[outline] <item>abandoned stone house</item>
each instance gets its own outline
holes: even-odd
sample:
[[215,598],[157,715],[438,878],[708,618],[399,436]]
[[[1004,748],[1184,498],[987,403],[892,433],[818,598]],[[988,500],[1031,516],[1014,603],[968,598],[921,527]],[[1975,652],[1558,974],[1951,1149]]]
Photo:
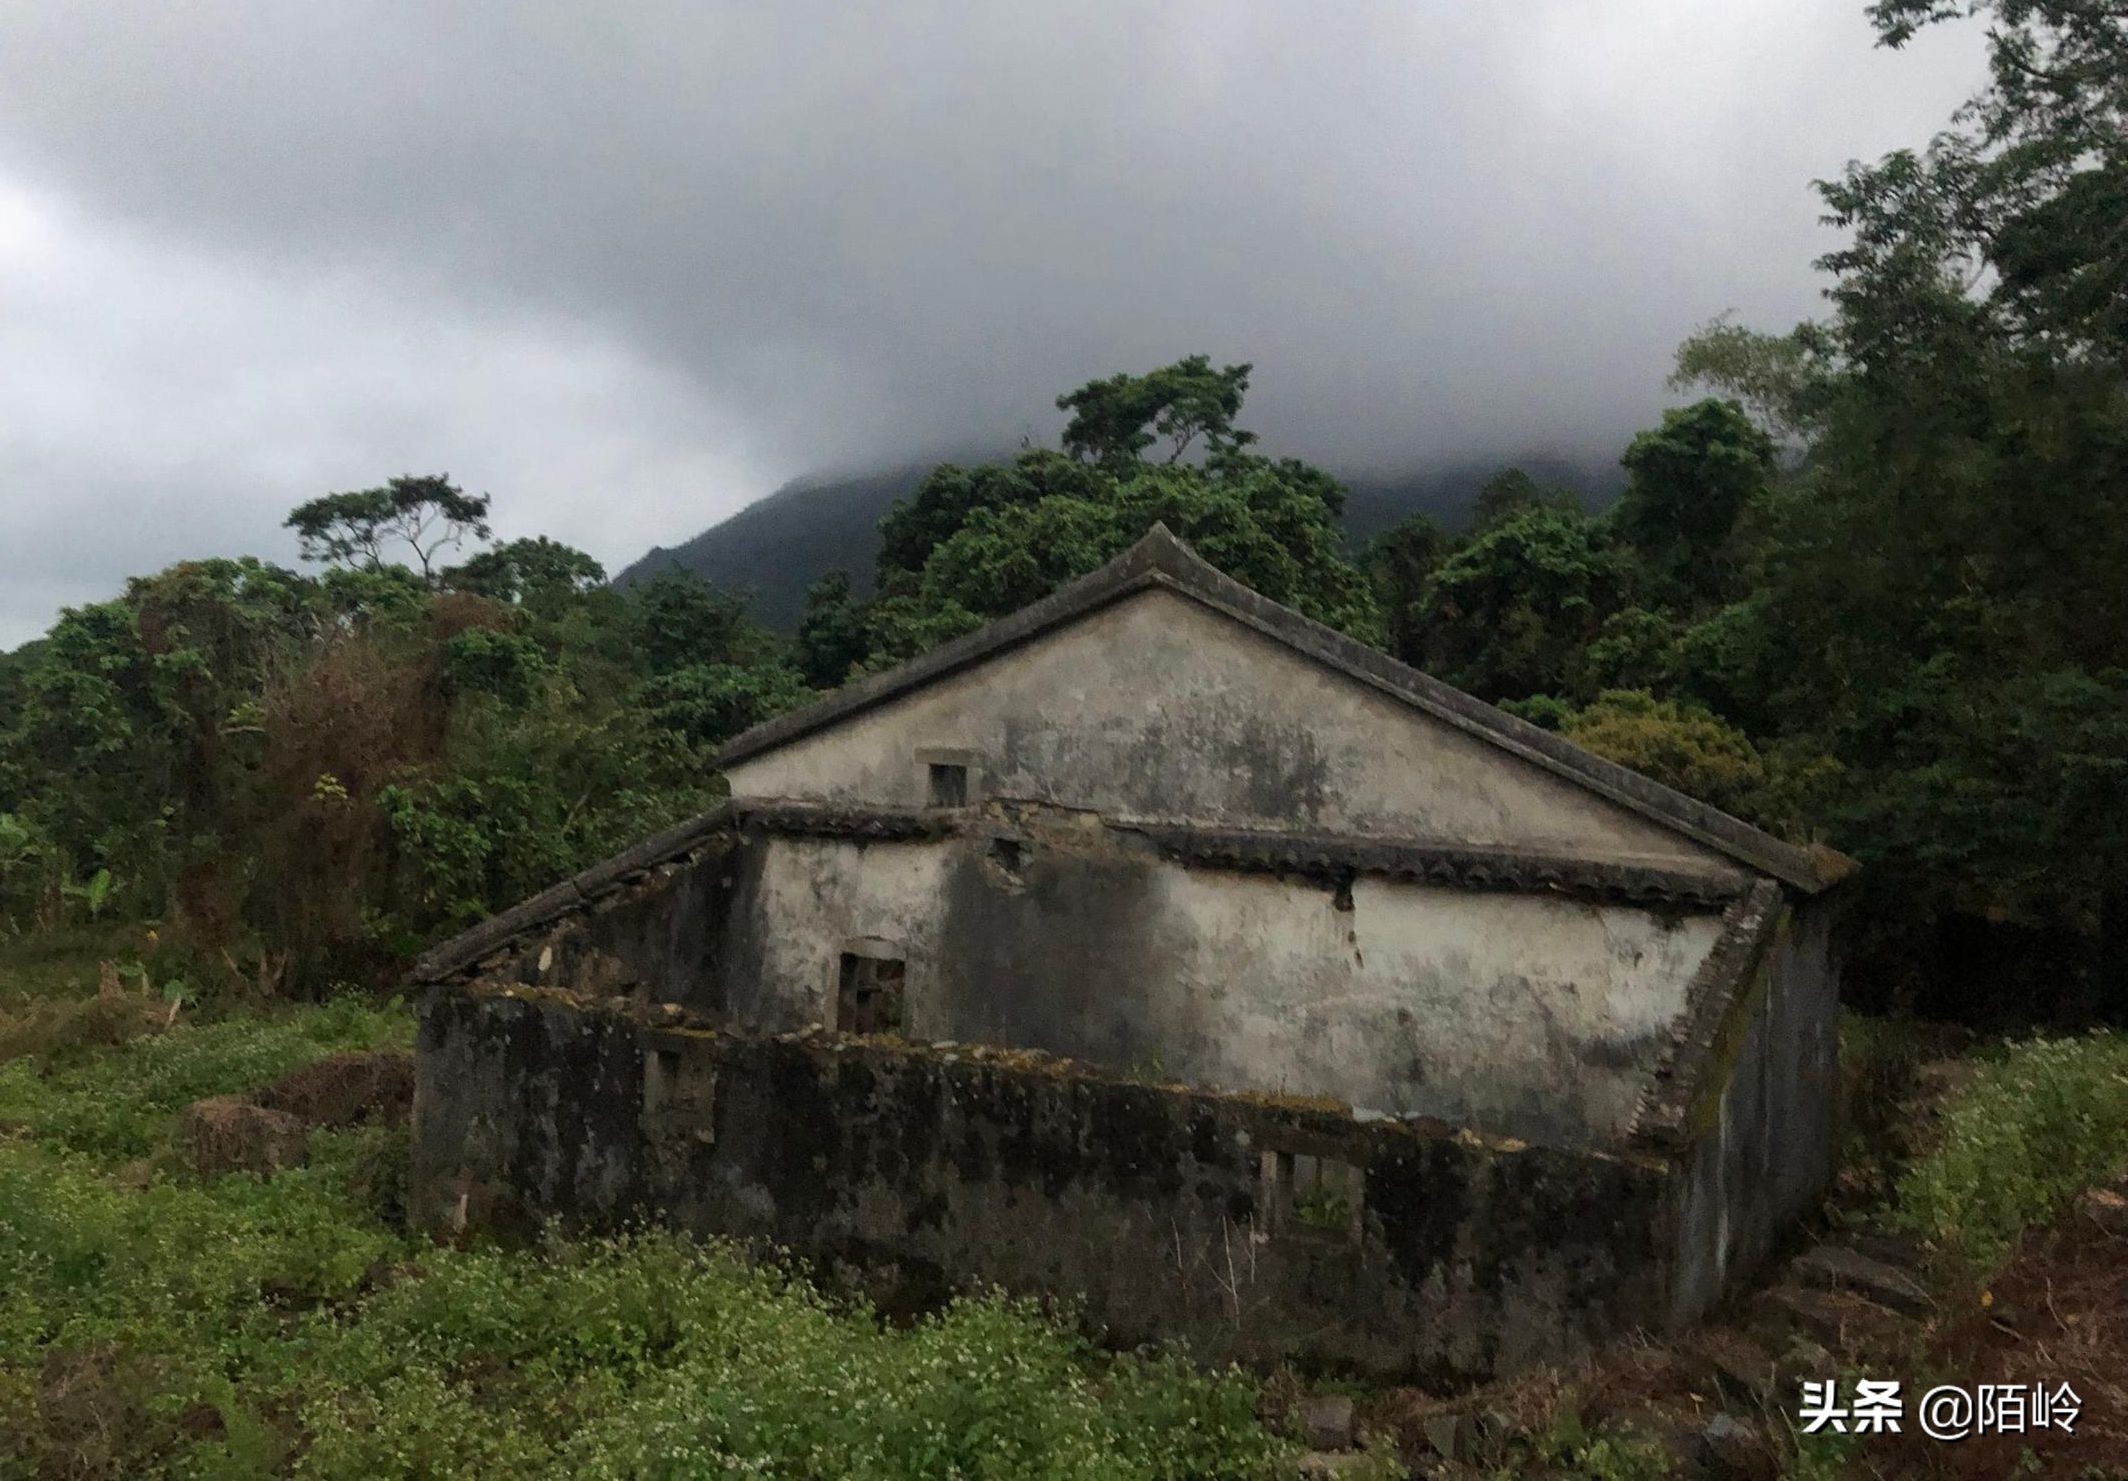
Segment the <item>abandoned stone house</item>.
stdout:
[[1178,1337],[1209,1357],[1284,1358],[1417,1378],[1480,1376],[1566,1355],[1620,1331],[1688,1323],[1762,1258],[1831,1172],[1836,991],[1825,892],[1851,866],[1835,853],[1793,847],[1395,662],[1250,592],[1159,529],[1112,564],[1013,616],[739,737],[720,756],[731,801],[482,925],[426,957],[413,1175],[416,1215],[435,1228],[557,1217],[591,1228],[649,1215],[697,1232],[771,1242],[907,1299],[978,1283],[1065,1297],[1117,1340]]

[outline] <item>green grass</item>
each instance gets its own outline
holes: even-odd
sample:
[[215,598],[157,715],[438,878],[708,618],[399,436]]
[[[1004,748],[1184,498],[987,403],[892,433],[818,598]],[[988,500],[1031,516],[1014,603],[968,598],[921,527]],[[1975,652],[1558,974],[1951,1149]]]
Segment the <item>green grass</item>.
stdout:
[[[1575,1477],[1585,1481],[1657,1481],[1674,1473],[1675,1455],[1658,1438],[1624,1423],[1587,1424],[1576,1406],[1565,1405],[1552,1415],[1549,1426],[1526,1437],[1529,1458],[1545,1469],[1543,1473]],[[1511,1468],[1495,1474],[1516,1475]]]
[[20,1057],[0,1065],[0,1126],[13,1126],[54,1147],[114,1159],[145,1157],[162,1143],[177,1112],[195,1100],[214,1095],[241,1093],[271,1082],[288,1071],[338,1051],[411,1046],[412,1023],[403,1005],[376,1006],[344,997],[323,1006],[197,1025],[180,1025],[167,1032],[144,1034],[78,1063],[54,1066],[37,1057]]
[[36,1019],[43,1051],[0,1060],[0,1415],[0,1476],[641,1477],[1246,1477],[1278,1473],[1294,1448],[1257,1421],[1258,1384],[1236,1371],[1203,1372],[1171,1357],[1103,1355],[1042,1310],[1000,1298],[967,1299],[906,1330],[733,1248],[650,1233],[608,1240],[550,1238],[540,1249],[443,1249],[410,1237],[387,1218],[405,1160],[402,1128],[314,1134],[308,1163],[272,1177],[195,1175],[171,1151],[177,1115],[195,1097],[245,1092],[328,1052],[408,1043],[409,1010],[355,999],[158,1027],[154,1014],[108,1036],[93,1016],[96,964],[54,953],[27,987],[0,952],[0,1013],[73,1016]]
[[72,925],[19,935],[0,934],[0,1012],[26,1001],[61,1000],[92,995],[99,987],[99,963],[104,960],[121,961],[137,959],[153,946],[149,929],[136,923],[108,923]]
[[411,1047],[414,1023],[406,1005],[347,995],[322,1004],[277,1006],[265,1012],[232,1003],[210,1017],[131,986],[115,994],[102,991],[102,965],[144,935],[138,926],[0,942],[0,1137],[28,1140],[48,1150],[97,1157],[114,1166],[164,1150],[177,1114],[195,1099],[247,1092],[334,1052]]
[[2116,1032],[2013,1044],[1985,1063],[1978,1076],[1944,1108],[1942,1141],[1907,1167],[1897,1187],[1898,1220],[1978,1274],[1999,1266],[2026,1227],[2044,1223],[2083,1192],[2128,1170],[2128,1035]]

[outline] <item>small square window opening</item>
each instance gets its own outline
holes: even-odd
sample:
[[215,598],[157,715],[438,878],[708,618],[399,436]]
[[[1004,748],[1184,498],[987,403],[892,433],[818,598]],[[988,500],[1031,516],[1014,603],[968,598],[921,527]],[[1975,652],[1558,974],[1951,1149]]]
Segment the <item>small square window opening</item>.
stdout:
[[1359,1165],[1313,1154],[1274,1150],[1263,1153],[1260,1179],[1263,1203],[1275,1233],[1358,1241],[1363,1228],[1362,1205],[1364,1174]]
[[965,764],[932,762],[928,766],[929,802],[932,807],[963,807],[968,802],[968,768]]

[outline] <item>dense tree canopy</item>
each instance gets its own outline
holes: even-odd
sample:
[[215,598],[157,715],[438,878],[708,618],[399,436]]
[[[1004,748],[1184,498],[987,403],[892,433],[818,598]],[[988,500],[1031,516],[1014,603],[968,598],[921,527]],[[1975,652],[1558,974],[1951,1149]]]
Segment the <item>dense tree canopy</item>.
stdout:
[[1176,463],[1201,442],[1204,460],[1212,464],[1233,456],[1257,438],[1233,426],[1246,393],[1251,366],[1243,363],[1214,370],[1206,356],[1195,355],[1143,375],[1122,374],[1092,382],[1058,398],[1057,407],[1072,414],[1062,436],[1063,449],[1075,458],[1093,463],[1117,476],[1127,476],[1159,440],[1167,439],[1166,463]]
[[541,536],[504,542],[445,572],[445,579],[452,587],[505,602],[553,603],[586,593],[603,585],[607,577],[603,567],[588,554]]
[[1484,698],[1496,700],[1562,689],[1572,657],[1595,635],[1607,614],[1621,604],[1626,572],[1618,553],[1603,541],[1601,531],[1583,516],[1534,507],[1480,531],[1435,566],[1420,598],[1421,647],[1413,659],[1443,678]]
[[1482,530],[1526,511],[1538,509],[1553,509],[1581,513],[1581,500],[1571,489],[1546,487],[1521,467],[1508,467],[1497,472],[1479,487],[1472,505],[1470,526],[1475,530]]
[[1821,811],[1822,825],[1867,862],[1863,974],[1909,996],[1951,968],[1935,942],[1955,920],[2006,921],[2089,950],[1989,961],[1997,1009],[2128,1013],[2128,729],[2128,363],[2128,235],[2128,11],[2087,0],[1884,0],[1870,12],[1893,47],[1934,21],[1971,11],[1990,21],[1991,82],[1924,151],[1899,150],[1820,187],[1849,243],[1823,260],[1833,278],[1828,319],[1776,337],[1718,323],[1682,348],[1679,375],[1739,394],[1770,429],[1800,444],[1794,475],[1781,483],[1747,561],[1750,594],[1704,618],[1680,643],[1680,681],[1763,735],[1838,758],[1845,780]]
[[1735,402],[1708,400],[1665,413],[1660,427],[1635,436],[1620,459],[1630,479],[1611,516],[1626,544],[1638,553],[1650,588],[1674,605],[1687,607],[1738,594],[1740,568],[1744,554],[1736,537],[1740,520],[1767,496],[1777,467],[1774,443]]
[[1063,450],[1031,449],[1002,464],[940,466],[882,519],[876,599],[864,606],[849,599],[847,581],[814,589],[801,633],[801,661],[816,682],[834,671],[888,666],[1036,600],[1109,561],[1162,521],[1212,563],[1267,595],[1371,642],[1384,638],[1374,586],[1345,552],[1338,522],[1344,492],[1334,479],[1293,459],[1271,459],[1247,450],[1255,437],[1233,425],[1247,388],[1248,365],[1214,369],[1206,357],[1193,356],[1143,375],[1116,375],[1058,398],[1072,416],[1063,433]]
[[438,586],[377,553],[310,577],[251,559],[198,561],[132,581],[120,598],[66,612],[45,639],[0,664],[15,703],[0,718],[0,913],[20,923],[63,917],[72,881],[103,873],[121,904],[163,918],[166,950],[192,952],[196,977],[246,953],[274,957],[294,987],[370,976],[439,931],[500,907],[705,804],[715,793],[705,754],[728,736],[810,693],[734,603],[685,576],[662,578],[627,597],[602,587],[590,557],[547,540],[515,541],[474,557]]
[[[1869,11],[1888,46],[1967,11],[1990,21],[1991,82],[1931,144],[1854,166],[1819,188],[1845,243],[1827,257],[1827,315],[1781,334],[1717,319],[1679,349],[1674,385],[1717,393],[1671,410],[1623,449],[1626,489],[1602,514],[1512,468],[1476,488],[1468,529],[1413,519],[1349,552],[1337,482],[1300,462],[1264,456],[1240,424],[1251,368],[1197,356],[1068,391],[1060,446],[977,466],[942,465],[885,516],[873,595],[828,572],[811,590],[794,640],[761,631],[740,599],[672,570],[614,591],[590,557],[543,539],[508,541],[443,568],[442,553],[487,536],[488,504],[435,475],[310,500],[289,516],[316,577],[251,560],[195,561],[130,583],[121,597],[67,612],[44,639],[0,660],[0,914],[50,921],[95,873],[201,953],[295,953],[309,983],[399,960],[425,938],[530,891],[713,796],[710,755],[733,734],[852,676],[900,661],[1039,598],[1121,553],[1159,521],[1247,585],[1603,753],[1795,839],[1836,843],[1868,864],[1845,923],[1856,1000],[2019,1020],[2128,1016],[2128,362],[2128,18],[2114,0],[1880,0]],[[2007,929],[2038,953],[1988,948]]]

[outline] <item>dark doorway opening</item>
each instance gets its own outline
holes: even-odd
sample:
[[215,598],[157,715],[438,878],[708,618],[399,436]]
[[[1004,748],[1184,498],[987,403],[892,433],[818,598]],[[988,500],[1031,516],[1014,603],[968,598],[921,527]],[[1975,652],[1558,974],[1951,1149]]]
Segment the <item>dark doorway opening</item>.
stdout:
[[838,979],[836,1027],[841,1032],[871,1035],[902,1035],[905,1030],[904,1004],[905,962],[899,959],[858,955],[846,952],[841,955]]

